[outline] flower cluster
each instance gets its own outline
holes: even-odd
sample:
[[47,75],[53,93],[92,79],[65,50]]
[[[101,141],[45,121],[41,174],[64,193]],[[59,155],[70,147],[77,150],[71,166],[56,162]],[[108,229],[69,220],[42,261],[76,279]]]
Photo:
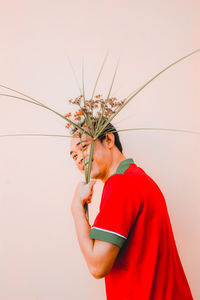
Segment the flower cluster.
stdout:
[[[92,124],[96,122],[97,119],[101,118],[102,120],[103,121],[109,119],[116,111],[119,107],[123,105],[125,100],[120,101],[115,97],[104,99],[101,94],[94,96],[94,99],[85,99],[83,95],[81,95],[78,97],[74,99],[70,99],[69,102],[70,104],[74,104],[78,106],[80,108],[73,114],[74,122],[78,121],[78,123],[81,123],[89,118]],[[65,117],[71,120],[72,115],[70,111],[69,113],[65,115]],[[65,128],[69,128],[72,124],[68,122]]]

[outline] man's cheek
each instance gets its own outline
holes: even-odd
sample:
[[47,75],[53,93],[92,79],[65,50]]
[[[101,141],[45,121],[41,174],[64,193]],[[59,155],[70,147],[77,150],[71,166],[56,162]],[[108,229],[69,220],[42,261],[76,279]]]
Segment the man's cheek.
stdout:
[[91,171],[91,175],[97,175],[98,173],[98,167],[95,163],[94,161],[92,164]]

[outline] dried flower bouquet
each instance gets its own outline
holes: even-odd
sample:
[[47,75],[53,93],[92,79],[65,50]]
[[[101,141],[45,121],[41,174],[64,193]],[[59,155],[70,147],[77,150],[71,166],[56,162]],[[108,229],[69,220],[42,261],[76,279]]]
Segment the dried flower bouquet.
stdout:
[[[82,69],[82,94],[78,97],[74,99],[70,99],[68,103],[79,106],[73,117],[71,112],[63,115],[39,101],[21,92],[8,87],[4,85],[0,85],[1,87],[18,94],[19,96],[1,93],[0,95],[27,102],[39,106],[52,112],[66,121],[67,121],[66,128],[68,129],[73,128],[76,134],[64,135],[38,134],[14,134],[0,135],[0,137],[13,136],[43,136],[66,137],[71,137],[79,135],[80,141],[84,133],[91,139],[89,159],[84,155],[84,150],[82,146],[83,159],[85,178],[85,182],[89,183],[90,179],[91,167],[95,140],[99,138],[103,132],[115,132],[110,130],[108,125],[119,112],[139,93],[156,78],[173,66],[194,54],[200,52],[199,48],[172,63],[158,73],[149,80],[136,91],[124,99],[119,100],[115,97],[110,97],[117,70],[117,66],[116,68],[107,97],[104,99],[100,94],[95,96],[95,90],[106,60],[107,56],[105,57],[96,81],[94,87],[91,97],[86,99],[84,88],[84,73]],[[196,132],[178,129],[156,128],[129,128],[131,129],[116,130],[116,132],[134,130],[160,130],[175,131],[189,133],[200,134],[200,132]],[[85,206],[86,216],[88,217],[88,208],[86,203]]]

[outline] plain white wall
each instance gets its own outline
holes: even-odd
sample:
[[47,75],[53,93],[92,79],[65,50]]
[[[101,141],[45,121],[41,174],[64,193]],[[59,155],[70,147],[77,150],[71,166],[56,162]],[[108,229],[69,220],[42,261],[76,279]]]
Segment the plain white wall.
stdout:
[[[199,30],[199,19],[200,3],[196,1],[177,0],[164,2],[156,0],[145,1],[117,0],[98,1],[30,0],[1,1],[0,22],[1,45],[0,66],[0,83],[21,91],[41,101],[64,114],[72,109],[67,100],[80,94],[69,63],[70,57],[80,85],[81,79],[81,65],[84,57],[86,93],[90,94],[105,53],[109,49],[109,57],[97,90],[105,95],[108,90],[119,55],[120,64],[112,94],[123,98],[140,86],[154,74],[176,59],[199,47],[200,43]],[[104,281],[92,279],[79,249],[70,210],[70,204],[76,184],[82,179],[69,156],[69,139],[45,137],[12,137],[0,139],[0,261],[0,300],[101,300],[105,300]],[[154,131],[132,131],[120,134],[126,156],[131,157],[157,182],[165,196],[179,253],[195,300],[200,298],[200,233],[199,219],[200,215],[200,182],[199,178],[200,162],[200,136],[182,133]],[[200,55],[196,54],[167,72],[151,84],[129,104],[113,122],[118,129],[140,127],[155,127],[184,129],[200,131],[199,105],[199,85]],[[50,112],[31,105],[0,96],[0,134],[13,133],[35,133],[66,134],[65,122]],[[91,224],[97,212],[103,185],[97,183],[90,211]],[[10,93],[2,88],[0,93]]]

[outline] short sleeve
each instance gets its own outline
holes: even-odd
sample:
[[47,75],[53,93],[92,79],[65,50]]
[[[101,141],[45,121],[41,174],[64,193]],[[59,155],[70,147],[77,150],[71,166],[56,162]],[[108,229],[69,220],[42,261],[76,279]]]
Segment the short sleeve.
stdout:
[[136,184],[134,184],[133,179],[128,178],[125,175],[117,174],[110,177],[106,182],[104,186],[99,212],[91,228],[89,236],[93,239],[109,242],[116,245],[121,248],[127,239],[129,233],[131,229],[134,225],[138,214],[141,201],[141,196],[137,188]]

